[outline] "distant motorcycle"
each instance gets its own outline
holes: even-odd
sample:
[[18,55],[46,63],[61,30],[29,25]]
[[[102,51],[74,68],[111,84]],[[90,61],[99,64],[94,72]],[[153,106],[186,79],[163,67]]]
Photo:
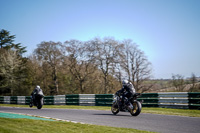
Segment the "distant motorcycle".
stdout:
[[112,113],[115,115],[119,113],[119,111],[126,112],[131,112],[129,113],[133,116],[138,116],[140,114],[142,107],[141,103],[143,102],[141,101],[142,102],[138,101],[137,102],[137,97],[141,95],[140,93],[136,93],[131,97],[129,99],[129,104],[127,105],[125,105],[126,100],[128,100],[125,96],[124,102],[123,102],[121,94],[120,93],[116,93],[114,97],[114,99],[111,109]]
[[44,95],[42,91],[41,90],[38,94],[34,94],[35,96],[34,97],[36,98],[33,98],[33,101],[30,101],[30,105],[28,106],[32,107],[35,106],[38,108],[36,109],[41,109],[43,105]]

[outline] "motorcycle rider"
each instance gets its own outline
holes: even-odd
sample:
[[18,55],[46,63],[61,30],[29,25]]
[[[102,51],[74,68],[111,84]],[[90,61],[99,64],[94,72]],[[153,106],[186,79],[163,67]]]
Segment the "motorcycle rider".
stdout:
[[33,104],[34,99],[35,101],[35,96],[40,93],[43,94],[42,90],[39,85],[36,85],[36,86],[32,93],[31,94],[31,104]]
[[123,104],[124,102],[127,107],[129,104],[129,99],[133,94],[134,96],[135,90],[132,83],[127,80],[123,80],[122,83],[122,87],[123,85],[122,89],[117,92],[119,94],[121,94],[122,98],[122,100],[120,104],[124,105]]

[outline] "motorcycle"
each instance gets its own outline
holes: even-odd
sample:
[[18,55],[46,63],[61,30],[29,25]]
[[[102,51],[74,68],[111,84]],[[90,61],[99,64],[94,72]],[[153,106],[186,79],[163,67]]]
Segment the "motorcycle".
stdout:
[[31,107],[35,106],[38,108],[36,109],[41,109],[43,105],[44,95],[42,91],[37,94],[33,94],[35,95],[35,98],[33,98],[33,102],[31,99],[29,106]]
[[[142,107],[141,102],[142,104],[142,101],[138,101],[137,98],[138,97],[142,94],[138,93],[136,93],[129,98],[129,101],[128,98],[125,97],[124,100],[124,102],[121,101],[123,101],[122,96],[120,93],[116,93],[114,96],[113,104],[112,105],[111,110],[114,115],[115,115],[119,113],[119,111],[126,112],[131,112],[129,113],[133,116],[138,116],[140,114]],[[125,104],[127,101],[128,99],[129,103],[127,105]]]

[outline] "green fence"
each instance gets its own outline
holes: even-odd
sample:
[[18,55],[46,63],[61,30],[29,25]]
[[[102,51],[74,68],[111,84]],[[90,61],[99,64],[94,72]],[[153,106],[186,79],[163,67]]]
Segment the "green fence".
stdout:
[[47,105],[54,105],[54,96],[45,96],[44,99],[44,104]]
[[25,105],[29,105],[30,104],[30,100],[31,100],[30,96],[25,96]]
[[[143,93],[138,99],[139,101],[143,101],[142,104],[143,107],[158,107],[173,108],[194,109],[200,109],[200,92],[186,93],[188,92],[171,92],[167,93]],[[48,96],[44,96],[44,105],[76,105],[95,106],[111,106],[112,104],[114,95],[112,94],[72,94],[70,95],[64,95]],[[30,96],[0,96],[0,103],[3,104],[22,104],[29,105],[30,101]]]
[[66,95],[65,99],[66,97],[66,105],[79,105],[79,94],[75,94],[71,95]]
[[10,99],[10,104],[17,104],[17,100],[18,100],[17,96],[11,96]]
[[95,97],[95,105],[98,106],[111,106],[113,101],[113,94],[96,94]]
[[4,102],[4,96],[0,96],[0,104],[3,104]]
[[159,102],[158,93],[143,93],[138,99],[139,101],[143,101],[142,106],[145,107],[158,107],[159,106],[158,103]]
[[198,93],[192,92],[194,93],[190,92],[192,93],[188,93],[189,107],[189,109],[200,109],[200,93]]

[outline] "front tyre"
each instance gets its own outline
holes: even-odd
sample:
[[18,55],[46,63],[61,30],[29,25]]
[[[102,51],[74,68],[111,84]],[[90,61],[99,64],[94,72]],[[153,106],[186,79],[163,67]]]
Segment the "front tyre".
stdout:
[[37,109],[41,109],[43,105],[43,98],[40,98],[42,99],[38,102]]
[[34,107],[33,106],[33,100],[31,98],[29,105],[30,108]]
[[137,101],[133,103],[133,107],[134,108],[130,109],[130,114],[133,116],[138,116],[140,114],[142,107],[141,103],[138,101]]
[[32,102],[31,104],[30,102],[29,107],[32,108],[33,106]]
[[42,105],[38,105],[37,108],[37,109],[41,109],[42,107]]
[[116,115],[119,111],[119,107],[117,103],[118,102],[114,102],[112,105],[111,110],[114,115]]

